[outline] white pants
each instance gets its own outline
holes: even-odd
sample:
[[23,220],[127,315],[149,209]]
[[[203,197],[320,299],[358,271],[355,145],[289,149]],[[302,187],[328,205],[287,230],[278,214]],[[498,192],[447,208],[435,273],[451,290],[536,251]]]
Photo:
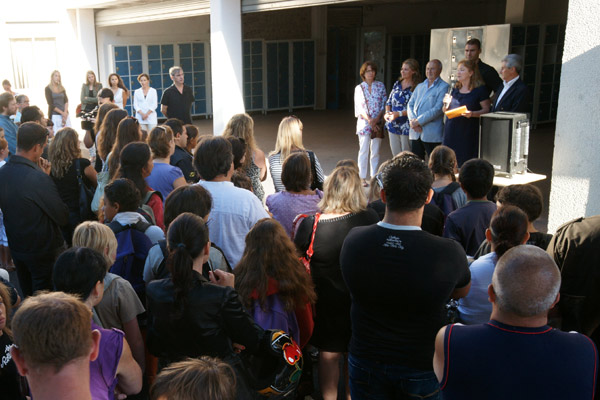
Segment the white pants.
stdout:
[[144,124],[140,123],[140,125],[141,129],[145,131],[149,134],[152,130],[153,129],[158,125],[156,124]]
[[389,136],[389,140],[392,153],[392,156],[396,156],[398,154],[403,151],[411,151],[409,136],[407,135],[391,134],[390,132]]
[[379,153],[382,140],[381,138],[371,139],[369,134],[366,135],[358,135],[359,141],[359,149],[358,158],[359,174],[361,179],[366,179],[368,175],[369,147],[371,151],[370,160],[371,176],[375,176],[379,165]]
[[61,115],[52,115],[51,119],[54,125],[53,130],[55,134],[61,129],[64,127],[71,127],[70,117],[68,115],[64,126],[63,124]]

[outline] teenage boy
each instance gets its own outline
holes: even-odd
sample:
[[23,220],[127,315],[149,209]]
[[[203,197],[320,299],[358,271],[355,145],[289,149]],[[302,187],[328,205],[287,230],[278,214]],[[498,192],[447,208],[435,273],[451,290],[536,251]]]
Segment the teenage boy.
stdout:
[[481,159],[471,159],[463,164],[459,173],[459,182],[467,197],[467,204],[448,215],[444,229],[443,236],[458,241],[465,250],[467,255],[471,256],[476,253],[481,243],[486,240],[485,232],[489,225],[491,218],[497,207],[493,202],[488,201],[486,197],[493,185],[494,171],[493,167],[488,161]]

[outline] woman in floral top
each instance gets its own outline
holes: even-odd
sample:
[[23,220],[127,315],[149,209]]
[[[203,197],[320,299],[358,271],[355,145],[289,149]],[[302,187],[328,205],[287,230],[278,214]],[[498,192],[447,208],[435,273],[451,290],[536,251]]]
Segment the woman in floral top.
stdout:
[[386,112],[384,117],[386,121],[386,127],[389,133],[389,140],[393,156],[403,151],[410,151],[409,131],[410,129],[407,113],[407,105],[416,85],[421,82],[421,78],[418,61],[414,59],[408,59],[403,62],[400,73],[402,75],[394,85],[386,104]]
[[380,138],[371,139],[371,134],[374,130],[381,129],[378,125],[383,118],[385,102],[387,97],[385,87],[383,83],[375,80],[377,69],[377,65],[371,61],[367,61],[360,67],[360,75],[363,82],[356,87],[354,95],[355,111],[355,115],[357,118],[357,134],[359,138],[359,151],[358,155],[359,175],[362,180],[363,186],[368,186],[367,179],[369,152],[369,146],[371,151],[370,161],[371,175],[374,176],[378,168],[379,160],[379,150],[382,139]]

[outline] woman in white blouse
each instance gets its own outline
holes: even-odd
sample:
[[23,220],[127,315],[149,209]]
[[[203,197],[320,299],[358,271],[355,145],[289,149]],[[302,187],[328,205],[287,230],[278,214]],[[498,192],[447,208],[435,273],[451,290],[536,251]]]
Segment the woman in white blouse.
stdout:
[[111,73],[108,78],[109,88],[113,91],[114,99],[114,103],[118,105],[120,109],[125,109],[126,104],[129,97],[129,91],[125,85],[121,77],[116,73]]
[[149,133],[153,128],[157,126],[157,116],[156,111],[157,105],[157,93],[155,89],[149,86],[150,84],[149,74],[143,73],[138,76],[138,81],[142,87],[134,91],[134,109],[136,112],[136,116],[142,129]]

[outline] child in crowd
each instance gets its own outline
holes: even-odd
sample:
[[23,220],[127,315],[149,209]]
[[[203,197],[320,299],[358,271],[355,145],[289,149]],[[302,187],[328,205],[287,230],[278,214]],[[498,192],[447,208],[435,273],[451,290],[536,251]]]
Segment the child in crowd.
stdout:
[[144,227],[143,231],[151,242],[153,244],[164,238],[164,233],[161,228],[155,225],[151,225],[145,217],[138,211],[140,203],[140,195],[139,191],[133,182],[128,179],[121,178],[112,182],[105,187],[104,196],[104,214],[107,223],[112,222],[116,222],[123,226],[138,226],[138,223],[142,223]]
[[[496,203],[499,208],[508,205],[516,206],[524,211],[528,219],[528,226],[527,230],[530,236],[526,244],[538,246],[545,251],[553,235],[551,234],[540,232],[535,228],[533,224],[539,217],[543,210],[543,198],[540,189],[530,184],[518,184],[504,187],[496,194]],[[488,241],[484,241],[481,245],[474,257],[476,259],[491,252],[491,246]]]
[[[102,300],[94,308],[95,313],[104,328],[108,329],[115,328],[123,331],[132,351],[134,357],[143,371],[145,362],[145,348],[137,317],[146,311],[130,283],[118,275],[108,272],[103,280],[104,288]],[[104,256],[108,271],[116,260],[118,242],[112,230],[107,226],[95,221],[85,221],[76,227],[73,236],[73,247],[85,247],[95,250]]]
[[488,161],[481,159],[471,159],[463,164],[459,173],[459,182],[467,197],[467,204],[448,215],[444,229],[443,236],[458,241],[465,250],[468,256],[473,256],[482,242],[486,239],[485,232],[489,225],[491,218],[497,207],[493,202],[488,201],[486,197],[493,185],[494,171],[493,167]]
[[302,348],[306,345],[311,336],[314,325],[311,306],[316,300],[314,285],[310,276],[298,258],[293,242],[289,238],[280,223],[269,218],[260,220],[248,233],[245,240],[246,246],[242,257],[235,270],[235,286],[243,303],[258,325],[265,329],[280,329],[288,332]]
[[[166,230],[176,217],[185,212],[192,213],[208,221],[209,213],[212,206],[212,198],[206,189],[199,185],[190,185],[175,189],[167,198],[165,202],[165,209],[164,218]],[[143,277],[146,284],[154,280],[166,278],[170,276],[170,272],[166,267],[165,261],[168,256],[166,240],[162,240],[150,249],[145,263]],[[208,262],[204,269],[206,278],[208,278],[208,269],[219,269],[228,272],[232,272],[231,268],[220,249],[215,244],[211,243]]]
[[186,130],[187,134],[187,140],[186,149],[189,153],[193,154],[197,145],[199,136],[199,131],[197,127],[191,124],[188,124],[184,126]]

